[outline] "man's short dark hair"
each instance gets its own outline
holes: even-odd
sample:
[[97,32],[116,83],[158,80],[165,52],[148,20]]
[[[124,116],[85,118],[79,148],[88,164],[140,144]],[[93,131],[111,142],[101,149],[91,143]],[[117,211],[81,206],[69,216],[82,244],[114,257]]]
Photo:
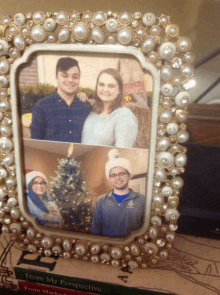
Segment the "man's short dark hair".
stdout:
[[80,73],[80,70],[79,65],[77,60],[69,57],[63,57],[65,58],[60,58],[57,63],[56,68],[56,75],[57,75],[59,71],[65,72],[69,70],[71,68],[75,66],[77,66],[79,70]]

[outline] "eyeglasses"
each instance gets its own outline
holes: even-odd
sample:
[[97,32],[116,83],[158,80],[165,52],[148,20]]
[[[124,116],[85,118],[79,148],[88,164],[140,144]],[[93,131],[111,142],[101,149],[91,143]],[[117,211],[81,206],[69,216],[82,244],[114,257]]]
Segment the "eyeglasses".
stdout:
[[45,186],[47,183],[43,181],[42,182],[38,183],[40,182],[33,182],[33,185],[38,186],[36,185]]
[[110,176],[111,178],[115,178],[118,177],[116,176],[121,177],[125,175],[129,173],[126,172],[121,172],[117,174],[111,174]]

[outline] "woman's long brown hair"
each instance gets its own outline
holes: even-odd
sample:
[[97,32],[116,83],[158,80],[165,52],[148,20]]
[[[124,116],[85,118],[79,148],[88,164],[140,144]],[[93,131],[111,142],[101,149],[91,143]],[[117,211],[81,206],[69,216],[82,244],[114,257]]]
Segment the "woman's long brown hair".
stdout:
[[99,79],[102,74],[107,74],[111,76],[115,79],[118,84],[119,89],[119,93],[115,100],[112,103],[110,107],[110,113],[119,108],[123,106],[122,104],[123,92],[123,81],[121,76],[117,70],[112,68],[108,68],[106,69],[101,71],[98,76],[97,79],[95,93],[94,99],[95,97],[95,102],[91,110],[98,114],[102,113],[102,112],[104,109],[104,105],[102,101],[98,96],[97,94],[97,90]]

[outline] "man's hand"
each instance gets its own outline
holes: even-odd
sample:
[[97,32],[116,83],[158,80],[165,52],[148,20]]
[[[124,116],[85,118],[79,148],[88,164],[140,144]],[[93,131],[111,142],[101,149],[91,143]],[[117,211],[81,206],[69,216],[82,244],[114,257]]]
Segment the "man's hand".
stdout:
[[85,102],[88,101],[88,97],[87,97],[86,93],[80,92],[82,93],[77,93],[77,96],[81,102]]

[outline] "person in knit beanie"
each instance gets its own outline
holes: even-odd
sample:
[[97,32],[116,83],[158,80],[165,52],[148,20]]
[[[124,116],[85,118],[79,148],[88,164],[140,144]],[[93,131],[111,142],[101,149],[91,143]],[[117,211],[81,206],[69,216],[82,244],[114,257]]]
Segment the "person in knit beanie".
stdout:
[[27,191],[26,202],[27,208],[30,214],[37,218],[37,220],[41,225],[50,227],[54,227],[61,228],[61,218],[58,207],[56,209],[56,217],[53,209],[52,213],[50,209],[52,207],[51,204],[52,203],[48,197],[47,191],[47,187],[48,181],[46,176],[42,172],[36,171],[32,171],[27,173],[25,178],[26,182]]
[[132,231],[142,228],[145,209],[145,196],[135,192],[129,188],[129,182],[132,177],[132,169],[130,161],[127,159],[120,157],[118,149],[111,149],[108,154],[109,160],[106,164],[105,169],[106,176],[114,188],[108,193],[98,197],[94,209],[93,217],[92,234],[122,238],[128,236]]

